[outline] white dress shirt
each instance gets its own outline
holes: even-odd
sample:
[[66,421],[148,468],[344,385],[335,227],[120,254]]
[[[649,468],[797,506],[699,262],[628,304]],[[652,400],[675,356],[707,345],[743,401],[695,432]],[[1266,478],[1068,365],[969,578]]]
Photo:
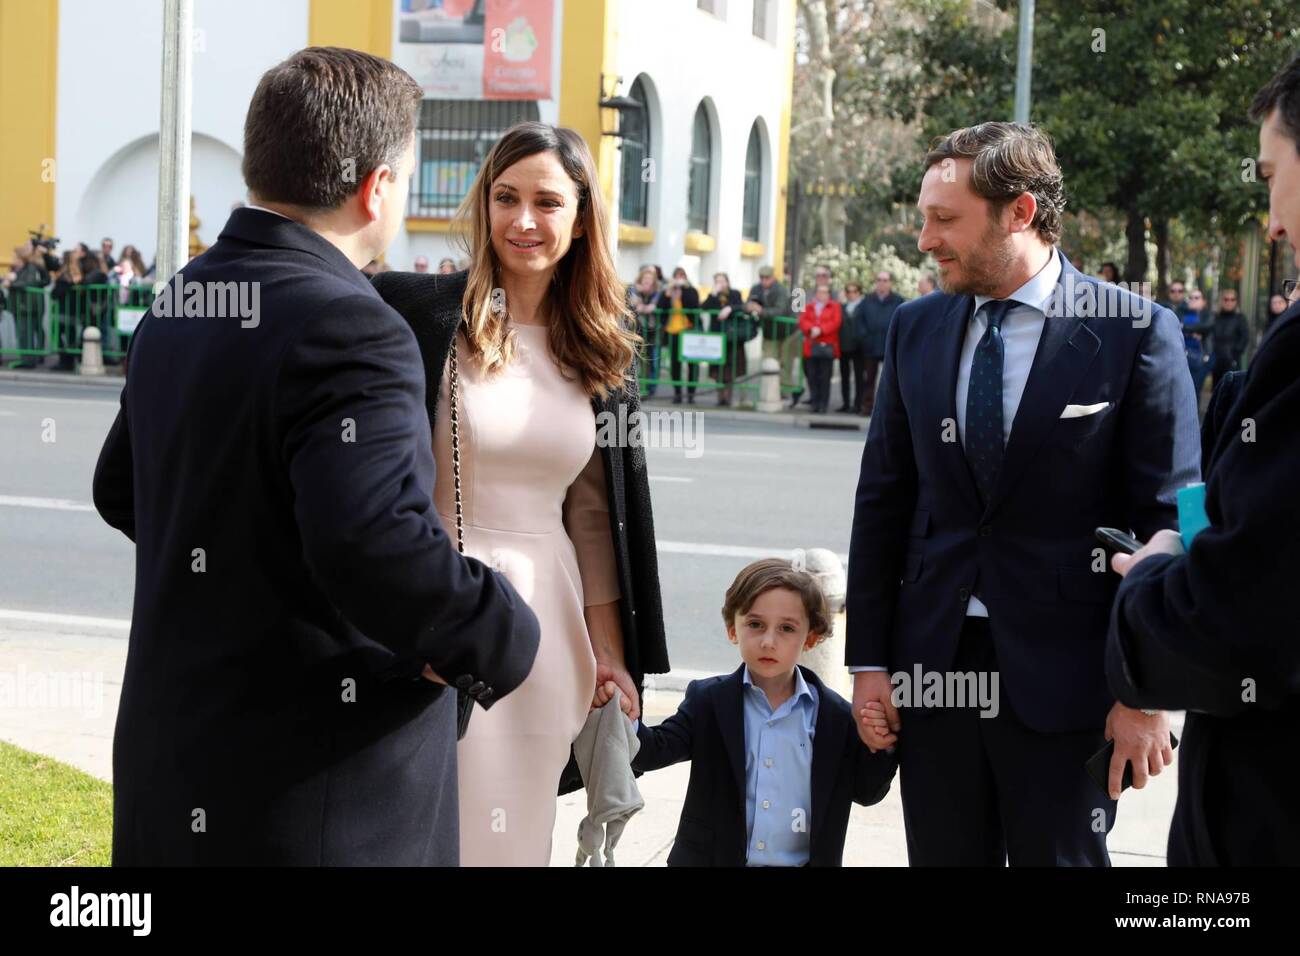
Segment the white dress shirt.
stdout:
[[291,218],[283,214],[267,208],[251,204],[246,204],[244,208],[267,212],[287,219]]
[[[1059,254],[1054,247],[1047,262],[1033,277],[1007,297],[1017,303],[1005,314],[1001,327],[1004,344],[1003,393],[1003,418],[1004,442],[1009,440],[1016,413],[1022,397],[1045,324],[1047,306],[1054,293],[1062,271]],[[965,448],[965,423],[967,396],[974,353],[987,328],[987,318],[982,308],[992,297],[977,295],[975,299],[975,308],[969,321],[959,361],[955,393],[958,430]],[[988,609],[977,596],[972,595],[967,606],[967,616],[988,618]],[[852,666],[850,672],[887,670],[882,666]]]

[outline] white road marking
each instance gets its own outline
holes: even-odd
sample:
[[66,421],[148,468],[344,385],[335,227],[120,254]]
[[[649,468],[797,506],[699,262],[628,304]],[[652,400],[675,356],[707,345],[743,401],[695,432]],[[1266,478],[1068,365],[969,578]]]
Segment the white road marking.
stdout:
[[80,512],[92,512],[96,510],[93,504],[66,499],[35,497],[11,496],[0,495],[0,506]]
[[[764,547],[743,546],[709,543],[670,541],[660,539],[656,541],[656,549],[661,553],[690,554],[700,556],[709,556],[747,558],[753,559],[770,557],[789,558],[796,549],[788,547]],[[837,555],[842,563],[847,564],[848,560],[847,555]]]
[[0,622],[8,621],[18,623],[56,625],[77,628],[105,628],[124,631],[129,631],[131,622],[127,620],[77,615],[60,614],[6,609],[0,609]]
[[0,402],[21,402],[41,404],[69,404],[92,405],[115,409],[120,405],[119,397],[102,400],[55,397],[33,396],[18,396],[10,394],[0,394]]
[[[772,459],[778,459],[783,456],[773,452],[758,452],[734,450],[727,450],[712,448],[697,449],[697,454],[692,458],[727,456]],[[669,453],[676,452],[686,453],[687,449],[681,448],[664,448],[660,447],[653,450]]]
[[[692,554],[702,556],[737,557],[757,558],[766,557],[786,557],[796,549],[788,547],[760,547],[701,542],[670,541],[661,539],[656,541],[657,550],[664,553]],[[7,496],[0,496],[0,506],[7,506],[54,510],[86,512],[95,510],[93,504],[66,499]],[[651,481],[690,482],[694,479],[671,476],[651,476]],[[841,561],[847,563],[847,555],[839,555]]]

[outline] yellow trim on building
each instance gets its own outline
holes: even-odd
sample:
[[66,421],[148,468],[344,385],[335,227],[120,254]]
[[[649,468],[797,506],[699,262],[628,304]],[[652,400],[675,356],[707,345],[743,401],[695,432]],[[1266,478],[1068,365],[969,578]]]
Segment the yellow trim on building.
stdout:
[[610,90],[601,90],[602,74],[611,85],[616,72],[615,58],[617,42],[618,0],[568,0],[563,4],[562,41],[558,118],[559,125],[572,128],[582,135],[595,158],[601,190],[607,204],[612,204],[617,156],[615,137],[602,135],[607,121],[613,129],[614,114],[604,117],[598,103]]
[[448,233],[452,231],[453,220],[422,217],[408,217],[405,221],[406,231],[412,233]]
[[620,223],[618,237],[620,245],[652,245],[655,240],[655,233],[652,228],[628,224]]
[[355,49],[391,60],[395,17],[394,0],[310,0],[308,41],[310,46],[331,46]]
[[742,240],[740,247],[740,255],[745,258],[760,258],[764,256],[766,252],[766,247],[763,243],[746,240]]
[[794,49],[797,0],[783,0],[784,12],[780,21],[788,25],[786,42],[782,51],[784,65],[782,86],[783,94],[777,144],[778,154],[776,166],[777,183],[771,261],[778,277],[782,277],[786,228],[786,215],[789,162],[789,146],[793,98]]
[[45,224],[48,232],[55,229],[55,210],[58,32],[58,0],[0,2],[0,127],[3,131],[3,146],[0,150],[0,263],[7,269],[12,263],[12,249],[30,239],[28,231]]
[[685,251],[689,253],[706,253],[713,252],[716,247],[716,241],[714,237],[705,233],[692,231],[686,233],[684,241]]

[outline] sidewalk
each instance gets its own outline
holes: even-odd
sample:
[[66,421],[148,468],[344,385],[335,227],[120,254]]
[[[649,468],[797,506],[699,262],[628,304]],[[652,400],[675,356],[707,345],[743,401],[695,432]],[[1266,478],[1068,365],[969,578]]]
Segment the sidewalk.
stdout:
[[[125,630],[111,622],[88,622],[72,627],[64,620],[43,620],[40,615],[0,618],[0,680],[12,687],[19,679],[36,677],[52,684],[57,675],[80,675],[79,687],[90,692],[78,699],[21,706],[0,696],[0,739],[61,760],[103,779],[111,780],[111,745],[127,645]],[[631,820],[615,854],[619,866],[663,866],[673,841],[689,774],[689,764],[682,764],[638,778],[646,807]],[[1128,791],[1122,799],[1117,824],[1108,842],[1116,866],[1163,866],[1166,840],[1176,792],[1176,764],[1141,791]],[[844,861],[851,866],[904,866],[907,861],[899,788],[896,780],[887,798],[877,806],[852,808]],[[579,791],[559,799],[551,865],[572,866],[578,825],[585,812],[585,792]],[[647,721],[653,725],[674,712],[681,701],[685,675],[660,675],[656,687],[647,687],[645,710]],[[1182,734],[1182,714],[1174,715],[1175,732]]]
[[809,429],[829,429],[866,432],[871,419],[857,414],[841,413],[813,414],[808,405],[802,404],[795,410],[789,410],[789,398],[783,399],[783,411],[769,412],[717,406],[715,394],[702,390],[697,392],[695,404],[673,404],[670,386],[665,397],[665,386],[660,385],[655,397],[642,400],[642,409],[646,411],[699,413],[713,420],[770,424],[774,423]]
[[119,366],[108,367],[104,376],[85,376],[72,372],[56,372],[37,369],[25,370],[9,368],[0,364],[0,383],[15,382],[44,385],[64,385],[102,387],[120,390],[126,380]]

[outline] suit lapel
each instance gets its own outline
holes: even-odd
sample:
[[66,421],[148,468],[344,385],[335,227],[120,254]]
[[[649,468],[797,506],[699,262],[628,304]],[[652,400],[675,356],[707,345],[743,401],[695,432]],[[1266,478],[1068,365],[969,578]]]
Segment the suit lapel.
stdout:
[[[961,493],[977,511],[980,506],[979,495],[968,465],[960,438],[956,431],[956,387],[960,357],[974,303],[973,297],[966,295],[951,296],[941,319],[930,331],[920,372],[934,384],[927,390],[927,408],[922,428],[935,429],[940,438],[939,455]],[[953,441],[942,441],[947,419],[952,421]]]
[[1000,471],[986,514],[1010,492],[1050,430],[1055,427],[1062,411],[1100,348],[1100,339],[1083,318],[1073,315],[1069,295],[1060,289],[1072,274],[1071,286],[1086,281],[1061,254],[1062,271],[1058,283],[1058,293],[1048,304],[1044,327],[1021,400],[1018,407]]
[[743,710],[743,674],[744,664],[732,674],[716,685],[713,696],[716,718],[733,772],[739,798],[741,818],[745,816],[745,740]]

